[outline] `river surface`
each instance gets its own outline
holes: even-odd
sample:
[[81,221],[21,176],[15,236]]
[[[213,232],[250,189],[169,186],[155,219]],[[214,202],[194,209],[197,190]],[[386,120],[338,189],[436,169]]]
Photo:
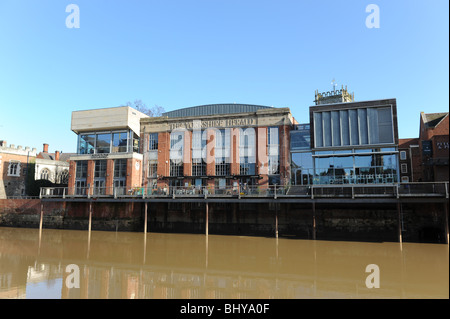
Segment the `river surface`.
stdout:
[[314,298],[360,299],[373,298],[449,298],[449,248],[446,244],[380,243],[300,240],[296,239],[188,234],[178,234],[86,231],[42,229],[0,228],[0,298],[55,299],[101,298],[204,299],[214,298],[247,299],[277,298],[281,299]]

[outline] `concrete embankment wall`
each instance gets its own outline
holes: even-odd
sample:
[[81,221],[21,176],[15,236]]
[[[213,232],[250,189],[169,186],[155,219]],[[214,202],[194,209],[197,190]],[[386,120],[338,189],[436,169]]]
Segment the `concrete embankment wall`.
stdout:
[[[444,243],[446,239],[445,216],[446,206],[442,203],[424,202],[422,203],[402,203],[400,215],[397,204],[375,204],[371,203],[337,204],[316,203],[314,210],[312,203],[209,203],[208,226],[209,234],[213,234],[274,237],[277,223],[279,236],[306,239],[329,240],[390,241],[399,241],[399,224],[402,230],[402,238],[404,242],[434,242]],[[148,202],[148,220],[147,229],[151,232],[205,233],[206,225],[206,203],[162,203]],[[144,231],[144,202],[102,202],[92,201],[92,230],[117,231]],[[89,218],[89,202],[58,202],[42,201],[44,214],[43,228],[88,230]],[[0,226],[39,228],[41,204],[40,199],[0,199]]]

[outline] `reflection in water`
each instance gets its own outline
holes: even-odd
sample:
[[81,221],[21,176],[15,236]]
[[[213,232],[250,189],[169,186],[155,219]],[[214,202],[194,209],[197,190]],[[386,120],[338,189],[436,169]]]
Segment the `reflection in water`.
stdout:
[[[337,242],[250,237],[182,234],[139,233],[60,230],[44,229],[40,235],[38,229],[0,228],[0,298],[55,298],[75,298],[256,298],[449,298],[449,284],[448,244],[386,243]],[[380,288],[367,289],[365,281],[368,275],[365,271],[368,264],[377,264],[380,270]],[[80,288],[69,288],[66,283],[71,273],[65,271],[68,264],[78,265]]]

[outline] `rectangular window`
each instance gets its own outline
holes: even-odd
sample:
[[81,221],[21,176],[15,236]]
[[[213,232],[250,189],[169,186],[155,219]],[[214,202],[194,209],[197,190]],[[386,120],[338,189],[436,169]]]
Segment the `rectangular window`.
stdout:
[[113,132],[112,135],[112,153],[128,152],[127,151],[127,142],[128,138],[127,136],[127,132]]
[[216,162],[215,167],[215,175],[218,176],[226,176],[230,175],[230,164],[225,162],[223,159],[222,161],[218,162]]
[[400,151],[400,160],[406,160],[406,151]]
[[241,157],[240,160],[240,175],[255,175],[255,163],[253,163],[249,162],[249,158],[247,157]]
[[79,148],[78,153],[81,154],[93,154],[95,149],[95,138],[96,140],[95,134],[85,134],[79,136]]
[[408,172],[407,165],[408,164],[401,164],[401,173],[407,173]]
[[149,145],[148,150],[157,150],[158,148],[158,133],[150,133],[149,136]]
[[122,179],[126,178],[127,162],[127,160],[125,159],[116,159],[118,160],[114,160],[114,179]]
[[192,162],[192,176],[206,176],[206,164],[204,160],[200,159],[193,159]]
[[157,160],[150,160],[149,162],[148,177],[151,178],[156,178],[157,176]]
[[111,135],[110,133],[104,133],[102,134],[97,134],[96,137],[96,153],[110,153]]
[[269,156],[268,161],[269,159],[269,163],[268,170],[269,170],[268,174],[279,174],[279,159],[278,155],[273,155],[275,156]]
[[20,176],[20,162],[11,162],[9,163],[8,172],[8,176]]
[[96,163],[95,164],[94,177],[97,178],[104,178],[106,177],[106,173],[107,161],[105,160],[98,160],[94,162]]
[[183,176],[183,162],[179,161],[180,162],[171,160],[170,163],[170,176],[175,177]]
[[87,161],[77,161],[76,164],[76,179],[86,179],[87,175]]

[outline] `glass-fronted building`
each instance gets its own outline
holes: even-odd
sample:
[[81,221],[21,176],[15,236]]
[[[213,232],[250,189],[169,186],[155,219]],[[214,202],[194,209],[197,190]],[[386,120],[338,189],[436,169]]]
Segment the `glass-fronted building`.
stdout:
[[139,150],[140,140],[140,119],[148,116],[132,108],[125,106],[119,107],[72,112],[71,130],[77,134],[77,154],[70,158],[69,183],[69,192],[79,195],[85,194],[88,188],[91,195],[121,194],[126,188],[142,186],[142,155]]
[[398,138],[396,100],[392,99],[370,101],[320,104],[310,107],[310,124],[298,124],[291,132],[291,184],[296,185],[325,184],[384,184],[397,183],[399,179],[398,158]]

